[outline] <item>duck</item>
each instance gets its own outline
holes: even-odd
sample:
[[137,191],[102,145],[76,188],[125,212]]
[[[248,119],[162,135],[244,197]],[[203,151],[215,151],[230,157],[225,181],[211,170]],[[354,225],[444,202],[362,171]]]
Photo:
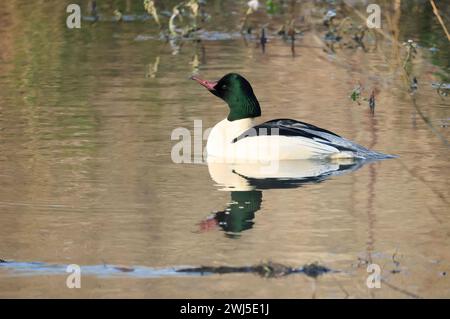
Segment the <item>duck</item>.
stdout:
[[211,93],[222,100],[228,105],[229,111],[228,116],[212,128],[207,139],[206,150],[207,161],[234,163],[248,162],[269,163],[274,161],[316,159],[322,160],[349,159],[386,159],[394,156],[370,150],[330,131],[308,123],[292,119],[280,118],[257,124],[257,120],[261,115],[261,107],[248,80],[238,73],[228,73],[217,81],[208,81],[194,75],[190,78],[204,87]]

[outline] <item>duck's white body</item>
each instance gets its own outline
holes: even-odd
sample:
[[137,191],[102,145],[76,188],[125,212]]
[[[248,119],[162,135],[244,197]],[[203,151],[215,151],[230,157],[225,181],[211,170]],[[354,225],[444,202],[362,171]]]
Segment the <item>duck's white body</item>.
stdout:
[[225,162],[231,163],[238,162],[268,162],[280,160],[290,160],[336,158],[343,158],[362,157],[369,155],[381,155],[381,154],[370,151],[330,132],[308,124],[292,120],[276,120],[267,122],[256,126],[254,118],[247,118],[233,121],[224,119],[213,127],[208,138],[207,145],[208,161]]

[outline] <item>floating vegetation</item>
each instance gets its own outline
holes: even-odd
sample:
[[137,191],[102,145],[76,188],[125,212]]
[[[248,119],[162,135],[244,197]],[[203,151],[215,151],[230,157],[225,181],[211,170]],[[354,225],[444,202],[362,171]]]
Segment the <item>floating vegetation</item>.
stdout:
[[354,102],[356,102],[360,106],[362,101],[367,101],[369,106],[369,108],[372,114],[374,114],[375,110],[376,102],[375,96],[376,97],[377,90],[375,89],[372,90],[370,96],[366,98],[362,96],[362,91],[363,93],[364,89],[361,83],[357,83],[359,84],[355,86],[350,95],[350,99]]
[[357,102],[359,106],[360,104],[362,87],[361,84],[357,84],[359,85],[355,86],[351,93],[350,98],[353,102]]

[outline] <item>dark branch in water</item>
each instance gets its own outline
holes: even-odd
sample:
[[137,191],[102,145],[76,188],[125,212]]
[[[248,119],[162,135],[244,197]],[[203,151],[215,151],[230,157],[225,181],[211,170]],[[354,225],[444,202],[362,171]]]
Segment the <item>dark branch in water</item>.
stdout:
[[325,273],[327,273],[331,271],[332,270],[324,266],[322,266],[316,263],[311,263],[313,264],[308,264],[304,266],[303,265],[302,272],[305,273],[307,276],[315,278]]
[[375,110],[375,93],[373,89],[369,99],[369,106],[372,114],[374,114]]
[[261,33],[260,42],[262,50],[263,55],[265,53],[265,49],[267,41],[267,39],[265,35],[265,28],[262,28]]
[[[107,275],[105,274],[115,275],[125,273],[134,273],[140,277],[171,276],[182,274],[203,275],[238,273],[254,273],[266,278],[276,278],[285,276],[296,273],[303,273],[310,277],[316,278],[321,275],[333,271],[330,269],[316,263],[308,264],[299,268],[295,268],[276,263],[268,262],[250,266],[220,266],[214,267],[206,266],[179,268],[181,267],[154,268],[138,266],[114,265],[98,265],[82,266],[85,273],[89,273],[95,275]],[[0,258],[0,264],[4,267],[14,270],[31,273],[42,274],[58,274],[66,270],[67,265],[55,264],[50,264],[38,262],[23,262],[7,261]]]
[[202,275],[207,274],[218,274],[241,273],[255,273],[266,278],[274,278],[281,277],[296,273],[303,273],[308,276],[315,278],[323,274],[331,271],[331,269],[316,263],[308,264],[300,268],[294,268],[280,264],[269,262],[257,265],[240,267],[226,266],[220,266],[216,267],[210,266],[204,266],[192,268],[186,268],[177,270],[177,272],[188,273],[198,273]]

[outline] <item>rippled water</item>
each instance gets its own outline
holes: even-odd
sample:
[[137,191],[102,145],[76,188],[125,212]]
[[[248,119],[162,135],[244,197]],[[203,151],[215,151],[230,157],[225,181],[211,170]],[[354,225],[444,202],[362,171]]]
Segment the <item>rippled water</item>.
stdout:
[[[30,4],[25,1],[7,1],[0,12],[0,258],[20,262],[39,262],[62,265],[76,264],[94,267],[105,264],[164,269],[183,266],[244,266],[272,261],[296,267],[315,261],[339,272],[312,279],[306,276],[265,279],[252,274],[142,278],[135,276],[110,277],[87,273],[80,289],[66,289],[66,274],[38,273],[21,276],[8,267],[0,267],[0,297],[294,297],[450,297],[450,249],[449,170],[449,98],[438,95],[430,83],[441,81],[438,75],[449,72],[448,44],[416,32],[431,25],[434,34],[441,31],[428,11],[420,13],[416,25],[408,14],[400,16],[399,42],[413,38],[423,46],[412,68],[420,86],[414,97],[402,78],[401,60],[395,55],[396,45],[382,42],[378,50],[344,49],[333,55],[322,50],[320,30],[307,32],[296,41],[296,54],[293,58],[290,44],[271,34],[264,55],[254,39],[234,36],[241,9],[232,2],[210,1],[208,12],[228,12],[210,23],[202,41],[165,42],[156,37],[155,29],[148,20],[117,23],[109,21],[85,22],[80,30],[65,29],[65,2]],[[358,168],[348,164],[296,165],[299,179],[280,183],[249,177],[248,168],[226,175],[204,164],[175,164],[171,159],[171,131],[180,126],[193,131],[194,120],[202,120],[204,130],[226,117],[226,108],[222,102],[188,79],[194,71],[214,80],[233,70],[248,77],[263,108],[262,120],[282,117],[299,119],[331,130],[371,149],[400,156],[396,159],[367,163]],[[359,82],[365,87],[364,96],[377,89],[375,112],[372,116],[366,101],[359,105],[348,97]],[[379,264],[383,272],[382,289],[367,289],[367,266],[371,262]],[[128,10],[143,10],[134,1]],[[434,45],[440,50],[427,50]]]

